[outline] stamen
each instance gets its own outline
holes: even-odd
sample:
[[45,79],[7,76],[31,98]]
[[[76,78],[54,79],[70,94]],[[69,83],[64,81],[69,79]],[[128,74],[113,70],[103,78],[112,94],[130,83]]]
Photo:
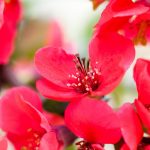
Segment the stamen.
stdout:
[[[100,70],[99,70],[95,67],[96,68],[92,68],[89,63],[90,62],[85,60],[85,58],[81,59],[80,59],[79,55],[76,55],[76,59],[74,61],[76,65],[77,72],[74,74],[69,75],[69,80],[67,84],[68,87],[70,87],[74,88],[77,92],[82,93],[90,93],[98,88],[98,87],[100,83],[100,78],[101,74]],[[86,63],[86,61],[87,62],[87,66]],[[97,61],[96,64],[98,63]]]
[[26,140],[27,144],[23,145],[21,148],[21,150],[39,150],[40,141],[41,139],[41,135],[39,134],[31,128],[27,129],[27,139],[26,137],[27,142]]
[[78,148],[76,149],[79,150],[94,150],[94,149],[90,143],[85,141],[79,141],[81,142],[77,142],[76,144]]
[[150,26],[150,20],[146,21],[144,21],[139,24],[137,24],[139,27],[138,26],[139,30],[136,36],[133,40],[135,44],[136,45],[140,43],[140,44],[145,45],[147,44],[146,34],[148,26]]

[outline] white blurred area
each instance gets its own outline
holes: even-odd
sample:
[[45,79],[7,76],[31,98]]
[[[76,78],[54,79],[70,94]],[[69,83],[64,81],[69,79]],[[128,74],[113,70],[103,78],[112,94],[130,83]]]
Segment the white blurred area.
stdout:
[[[26,14],[30,17],[43,20],[45,21],[54,20],[58,21],[65,31],[65,32],[69,38],[69,40],[74,42],[78,51],[80,51],[81,55],[85,52],[83,52],[86,47],[88,50],[88,45],[84,46],[82,44],[81,41],[83,41],[83,31],[85,28],[93,18],[96,18],[96,16],[100,16],[100,14],[107,3],[102,4],[96,11],[93,11],[92,4],[90,0],[23,0],[24,2],[28,4],[29,3],[30,5],[27,10]],[[96,22],[92,25],[94,26]],[[91,31],[93,30],[91,27]],[[83,46],[84,48],[84,50],[83,51]]]

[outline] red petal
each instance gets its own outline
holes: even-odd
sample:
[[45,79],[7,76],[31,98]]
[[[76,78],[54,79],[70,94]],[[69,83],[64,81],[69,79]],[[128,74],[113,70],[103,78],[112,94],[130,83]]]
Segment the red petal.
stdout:
[[122,145],[120,150],[130,150],[128,146],[125,144]]
[[[90,58],[92,67],[95,68],[95,67],[99,69],[101,73],[102,79],[102,80],[99,87],[98,92],[103,92],[103,94],[107,94],[115,88],[119,83],[126,71],[129,67],[133,61],[135,56],[135,51],[133,43],[130,40],[126,39],[119,35],[115,33],[109,33],[109,35],[106,34],[105,36],[95,36],[92,40],[90,44],[89,51]],[[123,47],[121,46],[124,45]]]
[[9,59],[10,55],[11,55],[14,48],[14,44],[16,33],[18,23],[20,20],[21,14],[21,10],[20,1],[18,0],[12,0],[9,2],[5,2],[4,17],[4,22],[0,30],[0,42],[1,40],[0,49],[0,64],[7,63]]
[[42,137],[40,145],[39,150],[63,150],[63,145],[62,144],[58,142],[56,135],[56,133],[54,132],[49,132],[47,133]]
[[130,103],[127,103],[123,105],[120,109],[118,113],[118,114],[120,121],[122,134],[125,141],[128,146],[131,150],[137,150],[137,147],[141,140],[143,136],[143,133],[142,126],[138,117],[133,107]]
[[38,95],[35,91],[30,88],[23,86],[19,86],[21,87],[16,87],[12,88],[9,90],[8,90],[6,94],[3,98],[4,99],[10,99],[11,96],[11,98],[12,104],[13,102],[16,98],[16,94],[20,95],[24,100],[30,103],[37,109],[42,112],[43,111],[42,108],[42,103]]
[[127,16],[138,15],[146,12],[150,9],[144,5],[140,4],[141,3],[136,3],[131,0],[115,0],[117,1],[113,1],[111,6],[112,10],[114,13],[114,17],[123,17]]
[[43,95],[46,97],[51,98],[49,99],[54,99],[60,101],[69,101],[73,99],[82,97],[86,95],[87,94],[82,94],[78,93],[73,89],[65,89],[61,87],[58,86],[60,85],[56,85],[44,79],[37,81],[36,86],[37,88],[42,94]]
[[3,97],[0,102],[0,126],[4,131],[20,135],[22,134],[26,134],[28,129],[32,128],[33,129],[36,131],[44,133],[42,132],[45,130],[49,130],[50,128],[49,124],[45,117],[35,108],[29,103],[23,99],[23,97],[17,92],[15,92],[11,95],[7,95]]
[[[99,35],[100,34],[103,32],[105,34],[106,32],[113,31],[117,31],[123,27],[126,23],[128,23],[131,16],[142,14],[148,11],[150,9],[144,5],[137,3],[132,2],[132,0],[114,0],[110,2],[109,3],[105,9],[104,10],[99,21],[96,26],[96,31]],[[112,25],[113,23],[113,27]]]
[[142,59],[138,59],[134,68],[134,80],[135,80],[138,92],[138,100],[139,100],[144,104],[150,104],[149,97],[150,99],[150,83],[149,85],[150,81],[150,61]]
[[0,150],[7,150],[8,148],[8,142],[6,138],[4,137],[0,137]]
[[55,125],[64,125],[64,120],[62,116],[57,115],[57,114],[45,111],[44,110],[43,114],[47,119],[49,123],[50,124],[54,126]]
[[77,100],[70,103],[65,112],[65,120],[66,124],[71,131],[78,136],[82,138],[83,138],[89,142],[94,143],[116,143],[120,138],[121,134],[118,122],[119,121],[116,114],[115,113],[105,102],[97,100],[95,100],[85,97],[87,98],[85,98],[81,100]]
[[4,0],[0,0],[0,28],[2,26],[3,22],[3,17],[4,5]]
[[150,150],[150,145],[148,145],[144,147],[144,150]]
[[136,109],[137,111],[140,117],[140,118],[142,121],[144,125],[145,128],[146,126],[146,128],[150,134],[150,113],[139,100],[135,100],[134,105],[135,103]]
[[59,86],[67,88],[67,84],[69,76],[70,75],[75,74],[76,68],[75,70],[75,65],[74,61],[73,61],[75,57],[74,55],[70,55],[68,54],[63,50],[59,48],[47,47],[45,48],[43,48],[38,51],[35,56],[35,64],[37,68],[37,69],[42,76],[53,83]]

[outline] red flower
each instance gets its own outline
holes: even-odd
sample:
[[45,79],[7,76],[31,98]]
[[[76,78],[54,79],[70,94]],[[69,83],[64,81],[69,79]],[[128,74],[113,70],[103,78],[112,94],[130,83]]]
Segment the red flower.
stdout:
[[124,141],[126,144],[126,146],[124,145],[121,150],[137,150],[137,148],[141,141],[143,137],[143,133],[142,126],[137,114],[134,109],[132,105],[129,103],[124,104],[121,108],[120,108],[118,112],[118,116],[120,121],[121,130]]
[[39,150],[57,150],[61,148],[62,148],[60,144],[57,139],[55,131],[52,129],[47,120],[41,112],[42,107],[41,102],[39,98],[34,91],[25,87],[17,87],[19,88],[14,88],[8,91],[0,101],[0,126],[7,134],[8,139],[12,142],[17,150],[24,149],[32,150],[35,149],[39,148]]
[[131,0],[112,0],[105,9],[102,14],[101,18],[98,23],[96,27],[97,29],[96,34],[99,33],[103,32],[105,34],[106,32],[115,31],[120,33],[129,38],[133,40],[135,44],[141,44],[145,45],[148,39],[149,41],[150,39],[150,10],[149,6],[145,5],[144,3],[140,1],[134,2]]
[[117,114],[113,111],[111,107],[107,105],[107,103],[101,100],[94,100],[87,97],[86,98],[73,101],[70,103],[65,112],[65,120],[66,124],[71,131],[76,135],[81,138],[83,138],[85,143],[81,144],[82,147],[82,145],[87,143],[91,146],[90,144],[97,144],[114,143],[118,142],[121,136],[119,121]]
[[78,55],[74,55],[66,53],[63,49],[50,47],[43,48],[38,51],[35,56],[35,64],[39,73],[44,77],[37,82],[37,89],[45,96],[52,99],[60,100],[64,100],[64,101],[79,97],[82,97],[86,95],[97,96],[102,96],[112,91],[120,82],[124,74],[132,62],[134,58],[134,52],[135,54],[134,48],[131,41],[126,39],[125,40],[122,36],[112,33],[108,35],[104,36],[97,36],[93,38],[89,46],[89,59],[91,60],[86,63],[85,59],[81,59]]
[[3,14],[4,13],[3,25],[2,26],[0,29],[0,60],[0,64],[4,64],[8,62],[9,58],[11,55],[14,48],[14,44],[16,33],[18,22],[20,21],[21,13],[21,7],[20,0],[9,0],[11,1],[6,2],[8,1],[5,2],[4,10]]

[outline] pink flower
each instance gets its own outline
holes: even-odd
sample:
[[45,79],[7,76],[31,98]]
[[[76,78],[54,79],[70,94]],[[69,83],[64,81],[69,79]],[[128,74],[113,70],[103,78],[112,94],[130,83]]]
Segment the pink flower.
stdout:
[[41,102],[39,98],[35,92],[28,88],[24,87],[20,87],[16,88],[13,88],[7,91],[0,101],[0,127],[7,133],[7,137],[14,145],[16,149],[17,150],[24,149],[31,150],[35,149],[44,150],[60,150],[62,147],[62,143],[58,142],[56,133],[55,132],[49,124],[47,120],[41,111],[42,111],[42,107]]
[[95,36],[91,41],[89,47],[89,57],[90,61],[87,61],[83,58],[82,60],[78,55],[74,55],[66,53],[63,49],[59,48],[49,47],[42,48],[36,53],[35,58],[35,64],[38,71],[42,76],[44,78],[38,81],[37,82],[37,89],[45,96],[52,99],[58,100],[62,100],[64,101],[73,99],[87,95],[96,96],[102,96],[112,91],[120,82],[124,74],[132,62],[134,58],[135,53],[133,45],[131,41],[126,39],[119,35],[114,33],[110,33],[109,35],[101,36]]
[[76,144],[80,146],[81,149],[85,145],[84,149],[85,148],[92,146],[92,144],[100,144],[98,145],[109,143],[114,143],[118,142],[121,136],[119,121],[117,114],[113,111],[111,107],[107,105],[107,103],[101,100],[94,100],[90,98],[86,97],[83,99],[81,99],[73,101],[69,104],[65,112],[65,120],[66,124],[68,127],[74,134],[83,139],[84,140],[79,143]]
[[[0,64],[4,64],[8,62],[11,55],[13,51],[14,47],[14,43],[16,35],[17,27],[18,24],[20,20],[21,16],[21,7],[20,0],[9,0],[11,1],[6,1],[4,7],[4,15],[2,27],[0,29],[0,42],[1,40],[0,47]],[[1,15],[1,11],[0,13]]]
[[115,31],[121,34],[122,34],[128,38],[133,40],[135,44],[141,44],[145,45],[147,42],[147,40],[150,40],[150,7],[145,4],[141,1],[134,2],[131,0],[111,0],[108,5],[103,12],[101,17],[97,25],[96,26],[96,34],[98,34],[102,32],[105,34],[105,32]]

